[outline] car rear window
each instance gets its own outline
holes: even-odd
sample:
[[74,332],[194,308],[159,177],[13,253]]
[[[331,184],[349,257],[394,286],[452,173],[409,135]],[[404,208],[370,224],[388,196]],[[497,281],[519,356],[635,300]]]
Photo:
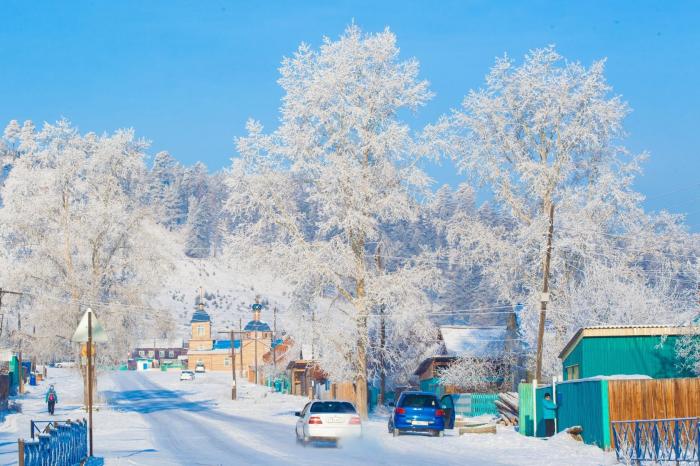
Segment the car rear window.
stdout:
[[351,403],[347,402],[331,402],[317,402],[312,405],[310,411],[312,413],[355,413],[356,411],[354,407]]
[[438,406],[437,400],[435,396],[429,395],[412,394],[410,395],[405,395],[401,401],[400,406],[404,407],[419,408],[434,408]]

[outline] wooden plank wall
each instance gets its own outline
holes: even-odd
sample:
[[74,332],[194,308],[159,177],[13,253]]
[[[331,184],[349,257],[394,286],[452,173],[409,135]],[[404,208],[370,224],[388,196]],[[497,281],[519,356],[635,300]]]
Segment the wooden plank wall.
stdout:
[[[609,412],[609,421],[661,419],[692,417],[700,417],[700,378],[681,378],[675,379],[619,380],[608,380]],[[610,423],[610,438],[613,443],[612,423]]]
[[609,421],[627,420],[658,419],[688,417],[700,417],[700,378],[681,378],[677,379],[616,380],[608,380],[609,392]]
[[333,383],[333,398],[337,400],[349,401],[354,403],[355,397],[354,386],[352,382],[343,382],[339,383]]

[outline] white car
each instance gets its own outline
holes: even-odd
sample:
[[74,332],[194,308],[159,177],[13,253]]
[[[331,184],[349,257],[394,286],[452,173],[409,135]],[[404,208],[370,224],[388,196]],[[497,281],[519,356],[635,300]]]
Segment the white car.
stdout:
[[202,363],[197,363],[195,367],[195,372],[198,373],[205,373],[205,365]]
[[76,367],[76,363],[72,361],[61,361],[63,362],[59,362],[55,363],[55,367],[58,368],[71,368]]
[[296,424],[296,440],[305,446],[310,442],[315,440],[328,441],[337,441],[344,438],[360,437],[362,433],[361,419],[354,405],[346,401],[324,401],[317,400],[307,403],[303,410],[294,414],[299,418]]
[[189,380],[194,380],[195,376],[195,373],[191,371],[187,370],[182,370],[180,376],[180,381]]

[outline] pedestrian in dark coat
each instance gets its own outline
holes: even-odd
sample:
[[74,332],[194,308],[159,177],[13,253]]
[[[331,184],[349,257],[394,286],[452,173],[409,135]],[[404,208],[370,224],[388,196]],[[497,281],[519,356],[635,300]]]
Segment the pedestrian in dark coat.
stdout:
[[48,406],[48,411],[50,415],[54,415],[55,406],[58,401],[57,394],[53,385],[51,385],[45,396],[45,400]]

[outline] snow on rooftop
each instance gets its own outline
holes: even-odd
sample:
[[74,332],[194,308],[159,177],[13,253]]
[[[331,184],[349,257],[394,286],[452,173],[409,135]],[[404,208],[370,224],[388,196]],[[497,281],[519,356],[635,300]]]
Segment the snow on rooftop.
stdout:
[[157,339],[143,339],[137,343],[136,348],[164,348],[168,349],[175,348],[183,348],[184,344],[182,339]]
[[504,342],[507,338],[507,328],[503,326],[491,327],[440,326],[440,328],[446,351],[448,356],[468,356],[477,357],[498,356],[502,354],[504,350]]

